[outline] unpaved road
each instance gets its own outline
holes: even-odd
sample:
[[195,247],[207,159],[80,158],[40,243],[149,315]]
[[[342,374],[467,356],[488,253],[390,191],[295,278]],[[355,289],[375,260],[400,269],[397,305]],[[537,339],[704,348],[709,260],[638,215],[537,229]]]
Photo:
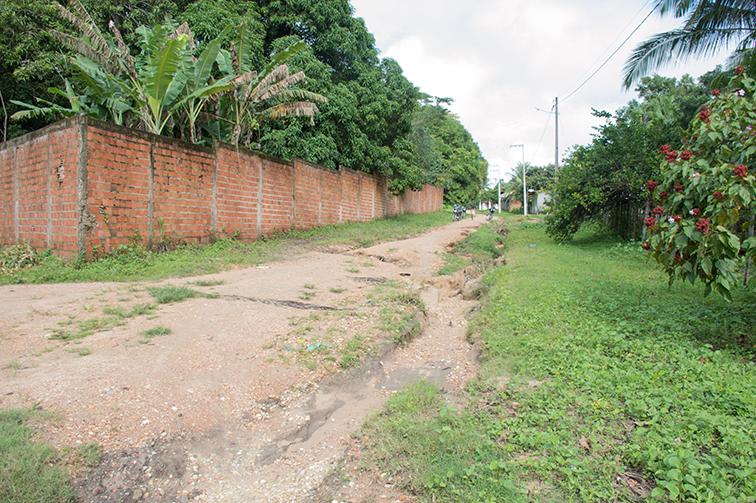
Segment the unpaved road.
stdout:
[[[316,501],[323,498],[323,484],[350,447],[350,437],[370,414],[379,410],[391,393],[422,377],[457,391],[476,370],[475,351],[465,340],[466,314],[474,304],[455,294],[458,286],[434,277],[445,249],[481,224],[481,220],[456,222],[414,238],[344,253],[308,252],[282,262],[195,278],[182,278],[157,283],[0,286],[0,408],[34,406],[57,413],[61,419],[45,424],[44,438],[60,447],[95,442],[102,446],[105,454],[100,465],[80,476],[77,483],[81,501],[196,501],[201,502]],[[164,285],[188,285],[209,295],[160,306],[153,312],[122,320],[123,324],[70,343],[49,339],[51,334],[99,316],[105,308],[124,310],[151,301],[146,287]],[[377,301],[383,284],[420,294],[428,309],[423,332],[406,345],[388,351],[380,321],[392,307]],[[355,341],[372,349],[359,367],[336,372],[338,358]],[[383,485],[356,481],[346,491],[350,500],[378,497]],[[139,334],[155,326],[167,327],[172,333],[148,340]],[[215,281],[218,285],[193,286],[198,281]],[[322,347],[326,358],[317,357]]]

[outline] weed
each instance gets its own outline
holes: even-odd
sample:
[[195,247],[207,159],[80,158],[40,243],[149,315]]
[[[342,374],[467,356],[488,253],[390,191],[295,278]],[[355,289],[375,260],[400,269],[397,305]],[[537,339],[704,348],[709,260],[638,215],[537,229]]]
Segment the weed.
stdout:
[[75,348],[71,348],[66,351],[79,355],[81,357],[90,355],[92,352],[89,348],[83,347],[79,347]]
[[189,284],[202,287],[208,287],[221,285],[225,283],[225,281],[223,280],[198,280],[196,281],[190,282]]
[[343,368],[349,368],[359,366],[363,357],[368,351],[368,344],[369,340],[367,337],[358,335],[348,341],[341,349],[340,353],[339,366]]
[[316,293],[312,291],[303,291],[298,297],[302,300],[309,300],[313,299],[316,295]]
[[187,299],[196,297],[201,294],[198,291],[185,287],[166,285],[167,286],[153,287],[148,288],[148,291],[155,301],[159,304],[163,304],[179,302],[183,301]]
[[23,368],[21,362],[17,360],[11,360],[5,367],[5,368],[10,370],[15,374],[19,369]]
[[52,330],[52,334],[49,339],[68,341],[81,339],[89,336],[95,333],[111,329],[124,324],[127,319],[152,313],[157,307],[153,304],[137,304],[128,309],[110,306],[103,308],[103,313],[107,316],[94,318],[77,322],[75,329],[62,328],[73,324],[72,318],[59,323],[61,327]]
[[33,502],[68,503],[74,500],[74,492],[66,469],[59,464],[60,459],[54,448],[36,440],[28,423],[42,418],[41,413],[28,410],[0,410],[0,501],[12,503]]
[[317,287],[314,284],[310,283],[306,283],[303,287],[304,289],[313,290]]
[[103,452],[102,448],[99,444],[92,442],[77,446],[76,453],[86,467],[92,467],[97,466],[101,461]]
[[360,269],[352,266],[346,269],[347,272],[355,274],[360,272]]
[[444,255],[444,264],[437,274],[442,275],[449,275],[463,269],[469,265],[473,265],[481,274],[491,267],[494,259],[501,256],[505,238],[508,233],[508,229],[500,218],[493,223],[484,225],[453,246],[451,252]]
[[333,287],[328,290],[332,293],[338,294],[342,293],[347,290],[345,288],[337,287]]
[[142,336],[141,343],[145,344],[151,341],[155,337],[168,335],[172,333],[171,329],[163,326],[157,326],[143,331],[139,334]]

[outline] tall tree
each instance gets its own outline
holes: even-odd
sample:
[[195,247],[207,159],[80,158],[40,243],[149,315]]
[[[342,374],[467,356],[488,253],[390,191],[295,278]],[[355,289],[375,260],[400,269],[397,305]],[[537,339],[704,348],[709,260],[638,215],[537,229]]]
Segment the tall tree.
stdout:
[[685,18],[682,27],[655,35],[638,45],[625,65],[624,85],[628,90],[642,77],[670,62],[684,60],[690,57],[710,55],[732,43],[736,43],[736,50],[732,57],[733,64],[744,64],[752,68],[756,65],[756,3],[752,0],[656,0],[655,8],[662,16],[670,14],[677,18]]

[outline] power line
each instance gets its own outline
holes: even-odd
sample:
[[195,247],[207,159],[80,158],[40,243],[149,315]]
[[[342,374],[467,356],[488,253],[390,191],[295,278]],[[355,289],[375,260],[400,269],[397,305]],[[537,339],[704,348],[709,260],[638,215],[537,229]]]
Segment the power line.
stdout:
[[597,74],[619,51],[640,28],[655,11],[657,7],[654,7],[629,34],[623,41],[604,61],[599,67],[595,70],[578,86],[571,92],[560,100],[563,102],[571,97],[575,94]]
[[529,162],[532,164],[533,161],[540,151],[540,149],[551,119],[551,114],[548,115],[548,116],[538,143],[538,145],[536,149],[534,154],[531,156],[531,160]]

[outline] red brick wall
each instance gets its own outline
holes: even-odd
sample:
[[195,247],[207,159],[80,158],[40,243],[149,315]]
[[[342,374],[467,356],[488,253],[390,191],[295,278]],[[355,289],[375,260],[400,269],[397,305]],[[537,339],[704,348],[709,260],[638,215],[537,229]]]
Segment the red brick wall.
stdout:
[[138,238],[145,240],[150,239],[148,212],[148,199],[150,187],[150,159],[151,141],[147,137],[130,135],[92,127],[88,127],[86,131],[87,159],[87,210],[94,224],[88,231],[87,236],[88,252],[94,248],[100,250],[110,250],[129,243],[130,240]]
[[212,237],[237,234],[242,240],[293,228],[305,229],[320,225],[367,220],[400,214],[435,211],[442,206],[443,190],[433,186],[395,196],[387,193],[387,181],[382,177],[347,169],[332,171],[298,160],[288,162],[243,149],[223,145],[207,148],[82,118],[63,121],[0,146],[0,244],[27,241],[37,248],[52,248],[63,254],[109,251],[134,239],[154,244],[165,238],[193,242],[206,242]]
[[153,241],[169,237],[191,242],[208,242],[211,234],[211,216],[214,170],[214,154],[211,150],[206,151],[173,142],[155,141],[154,146],[154,181],[153,190],[154,204],[153,227]]
[[24,241],[37,248],[54,248],[64,255],[74,254],[77,249],[79,150],[80,126],[70,120],[60,122],[0,145],[0,245]]
[[231,235],[238,232],[241,239],[255,239],[258,235],[257,223],[258,207],[258,196],[262,159],[226,147],[222,147],[217,150],[216,214],[215,233],[221,236]]

